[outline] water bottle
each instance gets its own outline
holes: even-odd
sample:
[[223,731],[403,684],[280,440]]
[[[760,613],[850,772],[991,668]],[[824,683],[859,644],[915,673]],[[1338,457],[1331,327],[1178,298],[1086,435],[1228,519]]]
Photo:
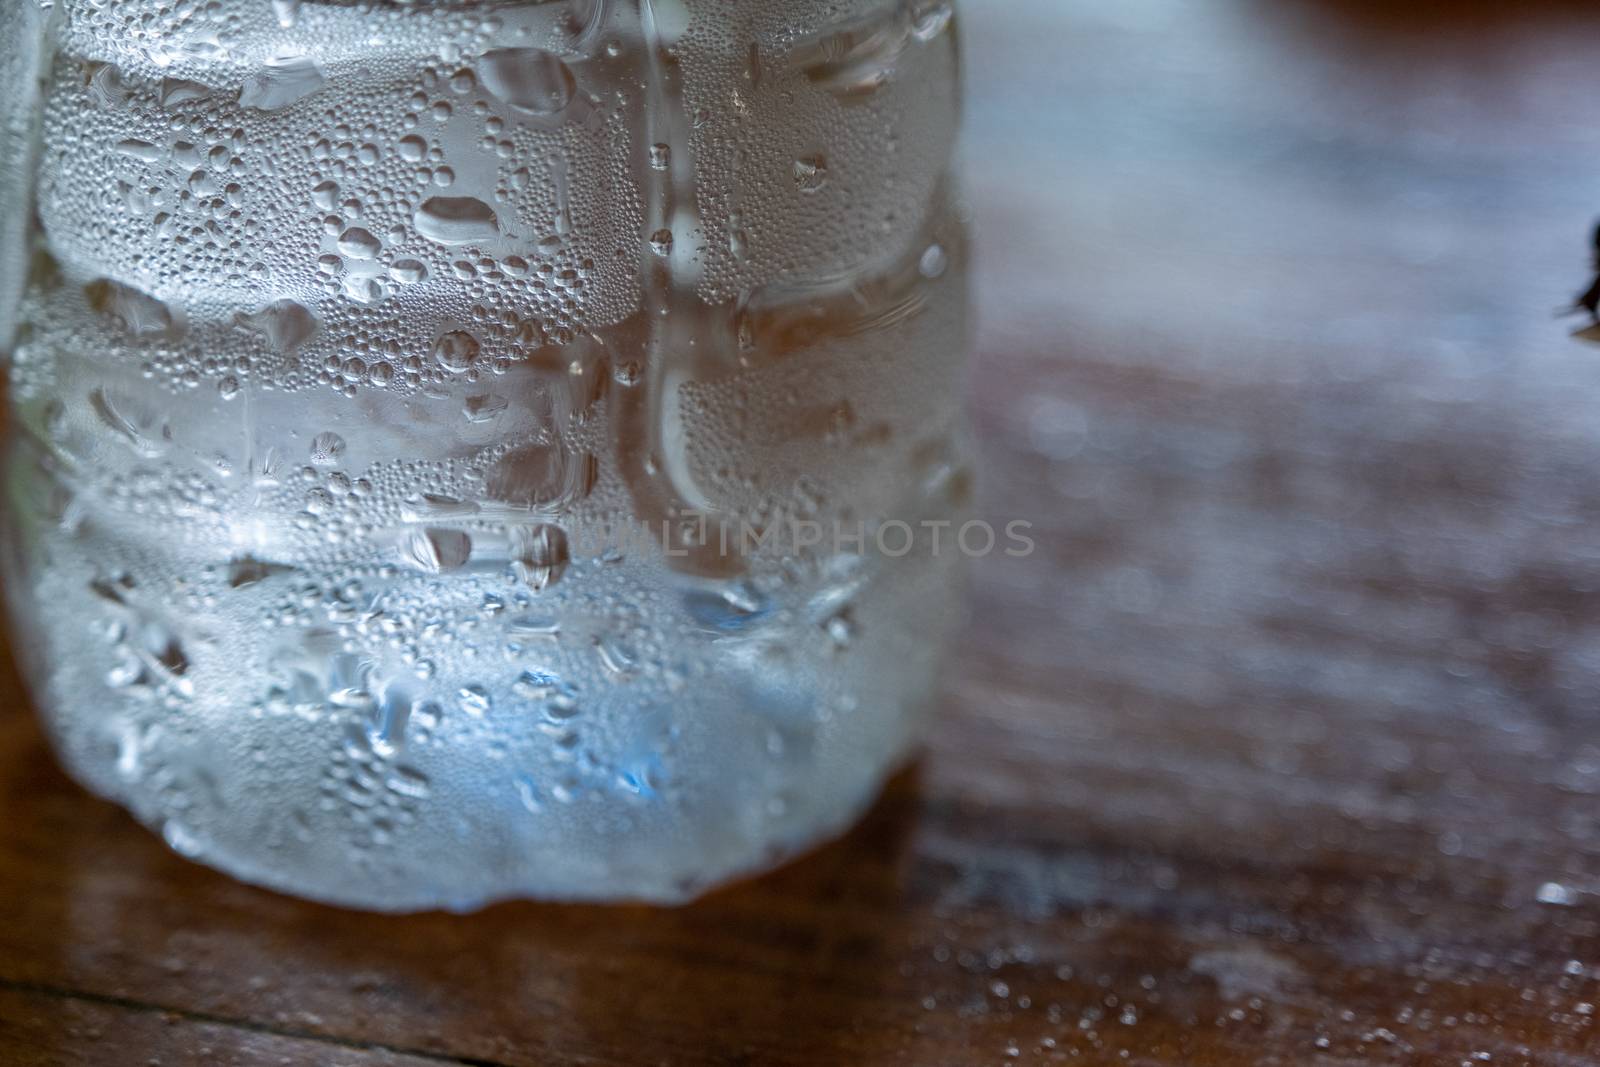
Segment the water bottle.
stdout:
[[178,852],[250,882],[330,903],[381,910],[468,909],[505,897],[679,902],[843,832],[915,748],[955,609],[961,553],[937,535],[962,517],[969,486],[958,395],[967,333],[966,246],[949,172],[958,111],[958,52],[949,0],[220,0],[9,0],[0,19],[8,40],[39,43],[5,58],[2,305],[10,411],[5,467],[4,583],[20,662],[60,760],[84,786],[125,806]]

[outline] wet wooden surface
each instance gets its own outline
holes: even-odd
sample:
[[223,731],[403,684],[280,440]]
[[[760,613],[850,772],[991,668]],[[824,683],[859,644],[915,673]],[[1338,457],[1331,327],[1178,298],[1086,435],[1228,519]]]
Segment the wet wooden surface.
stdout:
[[1551,311],[1585,283],[1586,231],[1600,208],[1600,13],[1583,4],[974,0],[968,4],[970,198],[981,235],[981,341],[972,392],[984,452],[986,512],[1035,522],[1036,554],[978,568],[971,625],[952,660],[943,718],[920,770],[901,779],[855,834],[780,872],[677,911],[505,905],[473,917],[378,918],[310,906],[235,884],[176,858],[116,810],[79,794],[52,765],[9,673],[0,698],[0,1062],[23,1064],[765,1065],[772,1064],[1497,1065],[1600,1064],[1600,347],[1571,340]]

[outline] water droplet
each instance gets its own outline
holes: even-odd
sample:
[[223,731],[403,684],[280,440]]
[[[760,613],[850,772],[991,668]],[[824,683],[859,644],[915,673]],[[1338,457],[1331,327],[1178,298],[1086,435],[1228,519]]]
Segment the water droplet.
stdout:
[[315,205],[325,211],[331,211],[336,207],[340,193],[340,187],[335,181],[325,180],[312,189],[312,200]]
[[394,793],[418,799],[427,798],[431,792],[431,782],[423,773],[411,767],[401,766],[394,768],[384,783]]
[[819,154],[795,160],[793,173],[797,188],[803,193],[814,193],[822,189],[828,182],[828,167],[825,157]]
[[367,739],[375,754],[385,758],[391,758],[399,752],[404,744],[407,727],[413,713],[413,701],[409,692],[397,685],[385,686],[367,724]]
[[230,588],[243,588],[258,583],[276,575],[292,573],[293,568],[256,559],[252,557],[245,556],[229,561],[227,579]]
[[485,89],[502,101],[519,110],[533,114],[546,115],[560,113],[571,101],[577,87],[571,70],[563,61],[550,53],[537,48],[505,48],[488,51],[477,62],[478,75]]
[[351,259],[358,260],[372,260],[382,251],[382,243],[372,234],[363,228],[353,227],[344,231],[338,238],[337,246],[342,254]]
[[139,290],[115,281],[101,279],[90,283],[83,288],[91,307],[118,320],[127,332],[137,338],[171,337],[181,332],[181,323],[170,307],[162,301]]
[[144,140],[130,138],[118,142],[114,149],[119,153],[146,162],[153,162],[162,156],[162,150],[156,145]]
[[595,648],[603,666],[613,674],[621,676],[631,675],[638,667],[638,659],[631,647],[616,635],[608,633],[595,638]]
[[91,407],[100,420],[140,456],[153,459],[165,450],[162,428],[150,424],[148,417],[141,417],[137,421],[124,412],[123,405],[103,388],[96,388],[89,393]]
[[330,665],[327,688],[329,701],[337,706],[356,709],[370,709],[376,701],[369,686],[372,667],[353,654],[344,653],[334,657]]
[[919,271],[926,278],[932,280],[941,277],[946,271],[948,267],[948,255],[942,245],[936,243],[929,246],[922,255],[919,261]]
[[431,527],[407,532],[401,541],[401,555],[405,562],[426,573],[439,573],[458,569],[465,565],[471,556],[472,542],[468,534],[461,531]]
[[541,524],[533,527],[517,527],[512,532],[513,567],[519,579],[532,588],[541,591],[560,580],[570,561],[570,550],[566,533],[563,529],[552,524]]
[[353,302],[365,306],[375,306],[387,298],[389,291],[387,285],[382,279],[368,275],[353,274],[345,279],[342,288],[344,295]]
[[849,23],[844,29],[833,30],[797,44],[789,53],[789,65],[800,68],[812,83],[847,102],[872,94],[888,81],[902,52],[912,38],[911,28],[904,18],[902,4],[889,4],[882,7],[877,15]]
[[509,453],[490,467],[485,477],[485,491],[491,499],[516,506],[555,512],[589,495],[598,476],[598,460],[588,453],[575,454],[558,444],[525,446]]
[[312,462],[319,466],[331,466],[337,463],[346,448],[346,443],[342,437],[333,432],[324,432],[316,436],[312,441],[310,451]]
[[411,722],[414,727],[418,740],[429,740],[442,720],[443,710],[437,702],[427,701],[414,706],[411,715]]
[[187,186],[190,192],[200,199],[206,199],[215,195],[219,190],[215,182],[209,173],[203,169],[194,171],[187,180]]
[[581,708],[577,701],[575,691],[569,686],[563,684],[553,693],[544,699],[542,710],[546,718],[553,722],[564,723],[580,716]]
[[469,397],[464,401],[463,414],[469,422],[477,424],[491,422],[510,407],[507,398],[498,394],[485,394]]
[[500,234],[498,219],[492,207],[478,199],[467,197],[435,197],[425,201],[414,217],[414,223],[419,233],[426,238],[442,245],[458,245],[494,241]]
[[462,331],[452,331],[441,336],[434,346],[433,355],[440,366],[452,374],[460,374],[470,369],[480,352],[479,342],[472,334]]
[[557,675],[542,670],[524,670],[511,685],[512,693],[523,700],[544,700],[562,690],[564,683]]
[[560,622],[555,618],[547,615],[525,614],[512,619],[507,626],[509,632],[520,637],[547,639],[556,639],[560,633]]
[[734,632],[746,629],[767,616],[772,611],[770,599],[749,582],[740,582],[716,589],[692,589],[684,595],[684,605],[692,619],[703,627],[724,632]]
[[128,100],[130,93],[120,70],[112,64],[97,65],[90,79],[89,86],[91,96],[98,107],[106,109],[120,107]]
[[826,620],[823,625],[825,631],[836,647],[845,648],[854,640],[856,633],[856,624],[850,612],[846,609]]
[[320,67],[309,57],[301,55],[284,55],[267,60],[257,72],[246,78],[239,93],[238,102],[241,107],[267,111],[279,110],[315,92],[325,84],[326,79]]
[[401,284],[416,284],[426,279],[428,271],[424,263],[414,259],[398,259],[390,266],[389,273],[392,279]]
[[492,707],[492,699],[485,687],[477,684],[471,684],[461,688],[457,694],[459,707],[465,712],[475,717],[481,717],[490,711]]
[[286,353],[307,341],[317,332],[318,321],[309,309],[294,300],[280,300],[254,313],[236,315],[235,323],[262,336],[275,351]]
[[197,82],[168,77],[162,80],[160,99],[162,106],[169,109],[184,104],[207,99],[211,92],[209,87]]
[[953,8],[950,0],[920,0],[912,5],[912,33],[920,42],[928,42],[942,34],[949,25],[953,17]]

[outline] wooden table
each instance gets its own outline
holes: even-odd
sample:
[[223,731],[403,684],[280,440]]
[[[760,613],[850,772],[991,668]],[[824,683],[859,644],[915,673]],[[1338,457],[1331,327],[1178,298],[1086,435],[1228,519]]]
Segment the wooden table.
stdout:
[[0,700],[0,1056],[7,1064],[647,1065],[1362,1064],[1575,1066],[1600,1060],[1600,349],[1569,338],[1551,311],[1585,283],[1587,229],[1600,209],[1600,15],[1591,4],[1321,0],[968,0],[969,187],[981,244],[978,288],[983,320],[971,394],[984,452],[984,510],[1034,521],[1039,552],[977,569],[973,619],[952,662],[943,718],[926,757],[848,838],[766,878],[674,911],[506,905],[472,917],[379,918],[311,906],[245,887],[174,857],[121,813],[73,789],[53,766],[9,673]]

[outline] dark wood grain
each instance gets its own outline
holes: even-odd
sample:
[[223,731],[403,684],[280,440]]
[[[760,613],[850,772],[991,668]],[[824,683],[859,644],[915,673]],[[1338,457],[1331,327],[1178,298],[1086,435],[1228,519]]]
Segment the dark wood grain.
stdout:
[[0,1061],[23,1064],[808,1064],[1463,1065],[1600,1064],[1600,349],[1571,339],[1551,312],[1584,284],[1587,232],[1600,205],[1600,12],[1585,4],[968,0],[968,191],[979,232],[981,338],[971,386],[990,518],[1034,521],[1035,555],[982,563],[930,751],[848,838],[770,876],[674,911],[505,905],[475,916],[373,917],[306,905],[249,888],[183,862],[116,810],[80,794],[55,770],[10,673],[0,703]]
[[55,1067],[59,1065],[158,1064],[168,1067],[247,1067],[258,1064],[306,1065],[339,1064],[367,1067],[432,1067],[440,1062],[437,1058],[408,1056],[369,1046],[340,1047],[337,1043],[286,1036],[254,1024],[215,1020],[182,1012],[160,1010],[141,1003],[99,999],[85,994],[0,988],[0,1048],[5,1050],[5,1062],[16,1067]]

